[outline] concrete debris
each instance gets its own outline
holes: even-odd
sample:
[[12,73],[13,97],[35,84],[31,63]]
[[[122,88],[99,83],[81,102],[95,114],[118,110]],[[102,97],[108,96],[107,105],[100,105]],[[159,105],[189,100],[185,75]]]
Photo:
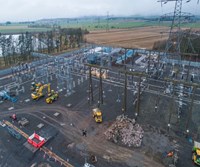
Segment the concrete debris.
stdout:
[[107,160],[108,161],[110,161],[111,157],[107,155],[103,155],[103,158]]
[[143,134],[144,132],[142,128],[139,124],[136,123],[135,119],[131,119],[126,116],[122,115],[121,115],[117,117],[115,122],[109,127],[105,133],[105,135],[107,139],[112,141],[116,143],[120,142],[121,143],[130,147],[132,146],[136,147],[140,147],[142,142]]
[[73,147],[74,149],[75,143],[70,143],[70,145],[69,143],[67,147],[72,149]]
[[50,164],[44,163],[42,163],[37,166],[39,167],[51,167]]
[[83,167],[95,167],[95,166],[88,163],[85,163]]

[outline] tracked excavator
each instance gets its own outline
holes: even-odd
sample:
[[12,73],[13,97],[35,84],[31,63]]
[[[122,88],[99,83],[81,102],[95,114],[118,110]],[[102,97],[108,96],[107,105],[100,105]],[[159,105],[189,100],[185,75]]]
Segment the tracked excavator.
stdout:
[[200,143],[196,141],[194,141],[194,146],[192,152],[192,159],[195,164],[199,166],[200,166]]
[[30,87],[31,91],[38,91],[39,89],[42,85],[43,84],[39,82],[39,83],[32,82],[31,85],[31,89]]
[[59,96],[58,97],[58,92],[56,92],[53,90],[51,90],[51,93],[50,93],[48,98],[46,98],[46,103],[49,104],[50,104],[57,100]]
[[35,93],[34,91],[31,95],[32,99],[35,100],[39,100],[40,98],[45,96],[43,92],[43,89],[46,88],[48,89],[48,97],[46,98],[46,102],[47,104],[51,104],[52,103],[58,99],[58,93],[53,90],[51,90],[50,84],[43,84],[45,85],[41,85],[38,90],[37,89]]
[[32,93],[31,96],[33,100],[38,100],[42,97],[44,97],[43,89],[46,88],[48,88],[48,97],[50,94],[50,90],[51,92],[50,88],[50,84],[45,84],[41,86],[40,87],[37,91]]

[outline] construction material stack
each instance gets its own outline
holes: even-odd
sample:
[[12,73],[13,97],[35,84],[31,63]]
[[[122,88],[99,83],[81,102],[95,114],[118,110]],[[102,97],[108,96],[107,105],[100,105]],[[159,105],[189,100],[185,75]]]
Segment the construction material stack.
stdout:
[[136,147],[140,147],[142,142],[143,134],[144,132],[142,128],[139,124],[136,123],[135,119],[131,119],[126,116],[122,115],[121,115],[117,117],[115,122],[109,127],[105,133],[107,139],[112,141],[116,143],[120,143],[126,145],[130,147],[132,146]]

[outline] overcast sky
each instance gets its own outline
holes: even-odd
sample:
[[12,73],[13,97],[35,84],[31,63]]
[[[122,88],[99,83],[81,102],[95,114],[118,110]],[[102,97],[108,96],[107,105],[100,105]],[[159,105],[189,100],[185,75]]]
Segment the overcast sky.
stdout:
[[[68,18],[84,16],[95,15],[100,15],[102,16],[106,14],[108,10],[110,15],[123,15],[123,16],[140,14],[138,15],[161,15],[165,13],[172,12],[174,6],[174,2],[169,2],[161,8],[161,4],[156,1],[158,0],[0,0],[0,22],[11,21],[32,21],[44,18]],[[200,15],[200,4],[197,6],[197,0],[193,0],[189,3],[184,3],[187,1],[184,0],[183,7],[184,11],[189,12]]]

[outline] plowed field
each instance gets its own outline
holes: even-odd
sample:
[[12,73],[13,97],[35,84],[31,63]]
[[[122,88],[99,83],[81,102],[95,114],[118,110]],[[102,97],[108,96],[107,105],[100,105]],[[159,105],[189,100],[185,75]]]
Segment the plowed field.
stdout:
[[127,29],[111,30],[107,32],[105,30],[99,31],[92,31],[88,34],[86,36],[87,42],[99,44],[112,46],[117,47],[139,48],[141,48],[151,49],[152,48],[155,41],[167,39],[168,33],[160,33],[163,32],[167,32],[168,30],[168,28],[164,27],[143,27],[139,28]]

